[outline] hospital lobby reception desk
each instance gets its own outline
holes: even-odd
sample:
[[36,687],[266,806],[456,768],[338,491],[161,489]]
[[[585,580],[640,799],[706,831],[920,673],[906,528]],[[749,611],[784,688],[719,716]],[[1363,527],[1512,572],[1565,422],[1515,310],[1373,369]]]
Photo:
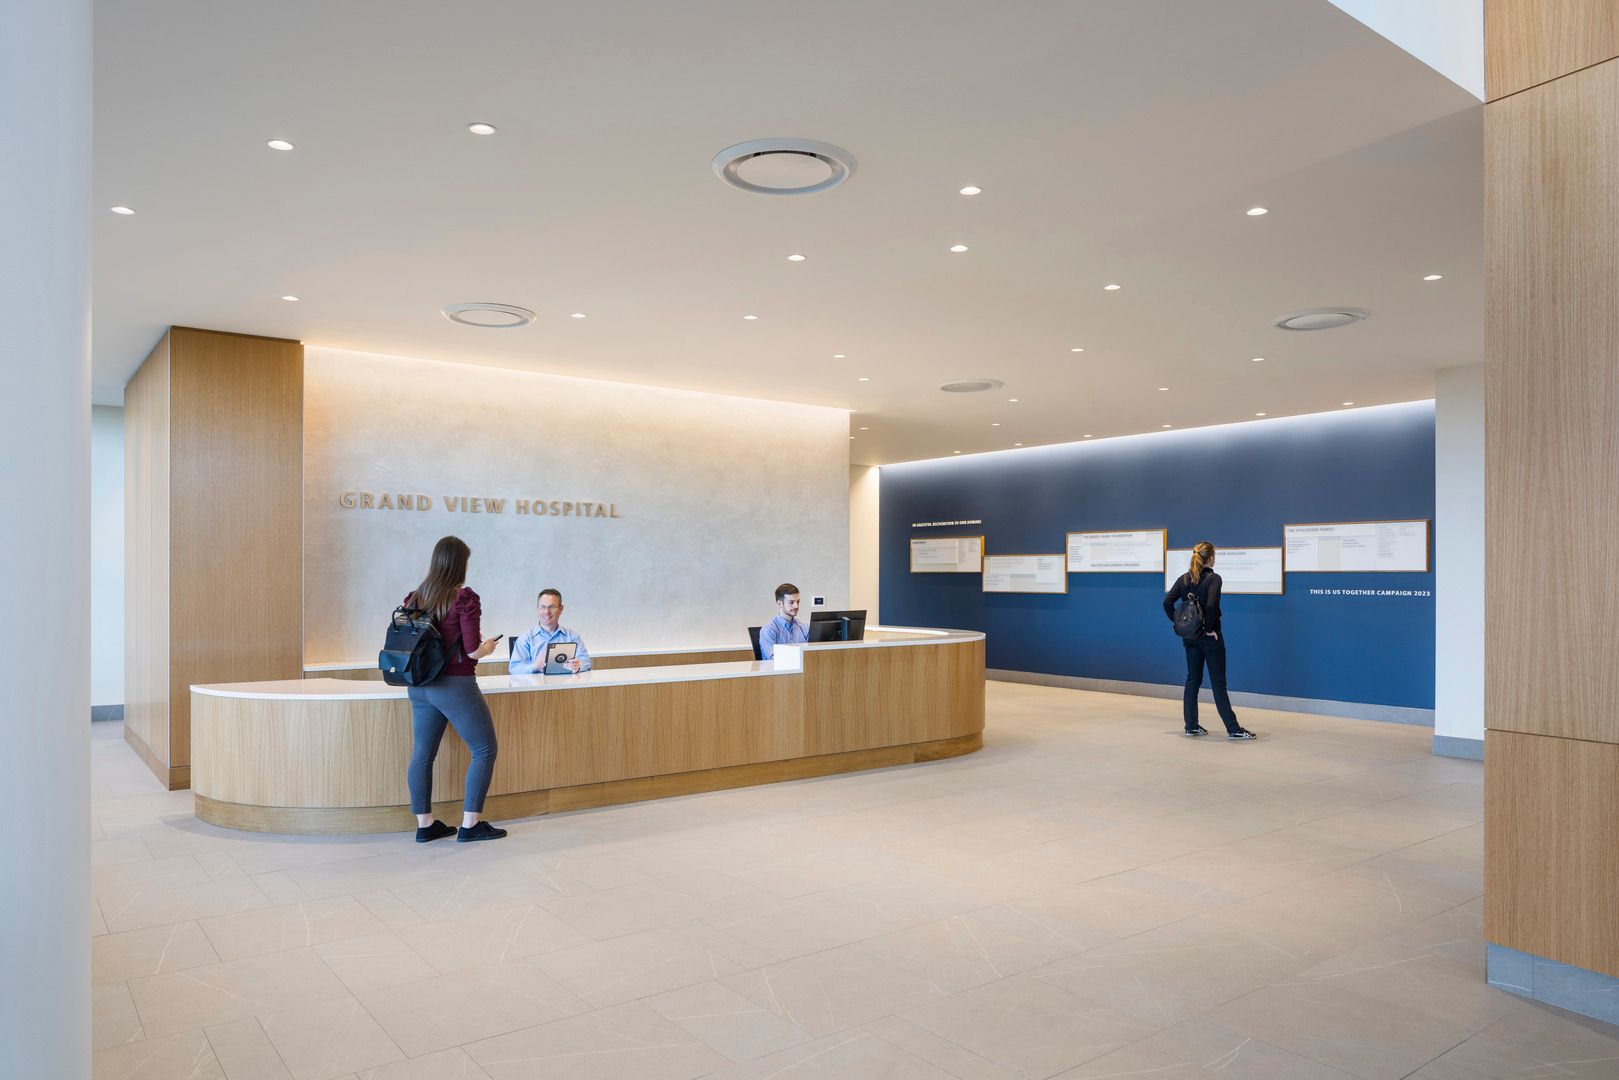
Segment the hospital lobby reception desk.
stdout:
[[[984,638],[977,632],[873,627],[863,641],[778,648],[778,659],[617,668],[563,676],[479,676],[498,735],[499,754],[485,812],[491,819],[512,818],[952,757],[980,748],[984,723]],[[411,709],[405,689],[360,679],[308,678],[301,680],[192,686],[193,787],[198,818],[217,825],[260,832],[331,834],[395,831],[413,828],[405,777],[412,744]],[[447,732],[433,771],[434,812],[459,812],[469,752],[454,732]]]

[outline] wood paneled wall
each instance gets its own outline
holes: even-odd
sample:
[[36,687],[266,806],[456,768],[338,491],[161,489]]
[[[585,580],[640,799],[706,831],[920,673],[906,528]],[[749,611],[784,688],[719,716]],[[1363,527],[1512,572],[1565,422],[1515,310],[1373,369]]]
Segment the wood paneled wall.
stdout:
[[135,723],[126,723],[126,736],[171,789],[190,784],[190,684],[300,677],[302,665],[302,346],[299,342],[173,327],[126,390],[126,718],[135,705]]
[[1486,0],[1485,17],[1486,94],[1493,101],[1619,56],[1619,0]]
[[1614,975],[1619,947],[1619,805],[1619,744],[1498,732],[1489,733],[1486,760],[1487,869],[1486,932],[1488,939],[1522,951]]
[[1619,977],[1619,661],[1619,629],[1610,614],[1619,598],[1619,58],[1619,0],[1489,0],[1486,10],[1487,76],[1491,101],[1486,106],[1486,428],[1487,526],[1480,566],[1490,569],[1486,625],[1486,937],[1493,943]]
[[1619,606],[1619,291],[1619,61],[1609,61],[1486,106],[1486,414],[1488,565],[1492,569],[1487,672],[1488,727],[1500,730],[1619,742],[1619,623],[1610,614]]

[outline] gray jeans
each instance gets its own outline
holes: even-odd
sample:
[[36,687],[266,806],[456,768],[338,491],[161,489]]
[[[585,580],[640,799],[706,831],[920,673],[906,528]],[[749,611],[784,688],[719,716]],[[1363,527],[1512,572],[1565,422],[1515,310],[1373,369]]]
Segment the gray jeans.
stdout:
[[412,707],[414,748],[407,775],[413,814],[431,813],[432,768],[447,724],[452,726],[471,751],[471,757],[465,779],[464,813],[481,813],[491,780],[498,747],[490,713],[474,676],[443,676],[427,686],[409,688],[408,695]]

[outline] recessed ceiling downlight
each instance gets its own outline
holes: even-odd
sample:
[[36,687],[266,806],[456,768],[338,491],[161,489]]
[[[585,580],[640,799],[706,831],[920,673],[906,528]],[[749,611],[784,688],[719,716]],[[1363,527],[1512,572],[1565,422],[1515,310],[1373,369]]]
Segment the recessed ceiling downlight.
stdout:
[[1292,331],[1313,331],[1334,329],[1368,319],[1370,312],[1363,309],[1348,307],[1324,307],[1301,310],[1276,319],[1273,325],[1280,329]]
[[821,192],[842,184],[855,170],[855,160],[845,151],[832,145],[811,140],[778,138],[753,140],[733,145],[719,152],[712,161],[713,170],[721,180],[732,186],[752,193],[772,195],[800,195]]
[[537,313],[519,306],[497,303],[479,302],[448,305],[443,310],[444,316],[451,321],[472,327],[505,329],[526,327],[534,321]]
[[941,385],[940,390],[951,393],[978,393],[1000,388],[1005,385],[1002,380],[984,377],[955,380]]

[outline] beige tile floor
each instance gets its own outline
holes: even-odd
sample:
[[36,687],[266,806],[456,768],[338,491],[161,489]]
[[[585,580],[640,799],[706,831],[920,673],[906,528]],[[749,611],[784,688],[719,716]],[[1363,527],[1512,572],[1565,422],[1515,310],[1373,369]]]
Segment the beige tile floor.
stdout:
[[1428,730],[1252,710],[1243,719],[1263,736],[1254,743],[1180,739],[1175,703],[992,682],[985,749],[964,759],[520,821],[502,843],[415,845],[407,835],[331,839],[255,836],[204,826],[191,817],[189,793],[163,793],[108,723],[94,726],[93,947],[95,1075],[99,1080],[491,1080],[588,1078],[770,1080],[1008,1080],[1013,1077],[1439,1080],[1619,1078],[1619,1031],[1487,988],[1481,934],[1481,766],[1430,756]]

